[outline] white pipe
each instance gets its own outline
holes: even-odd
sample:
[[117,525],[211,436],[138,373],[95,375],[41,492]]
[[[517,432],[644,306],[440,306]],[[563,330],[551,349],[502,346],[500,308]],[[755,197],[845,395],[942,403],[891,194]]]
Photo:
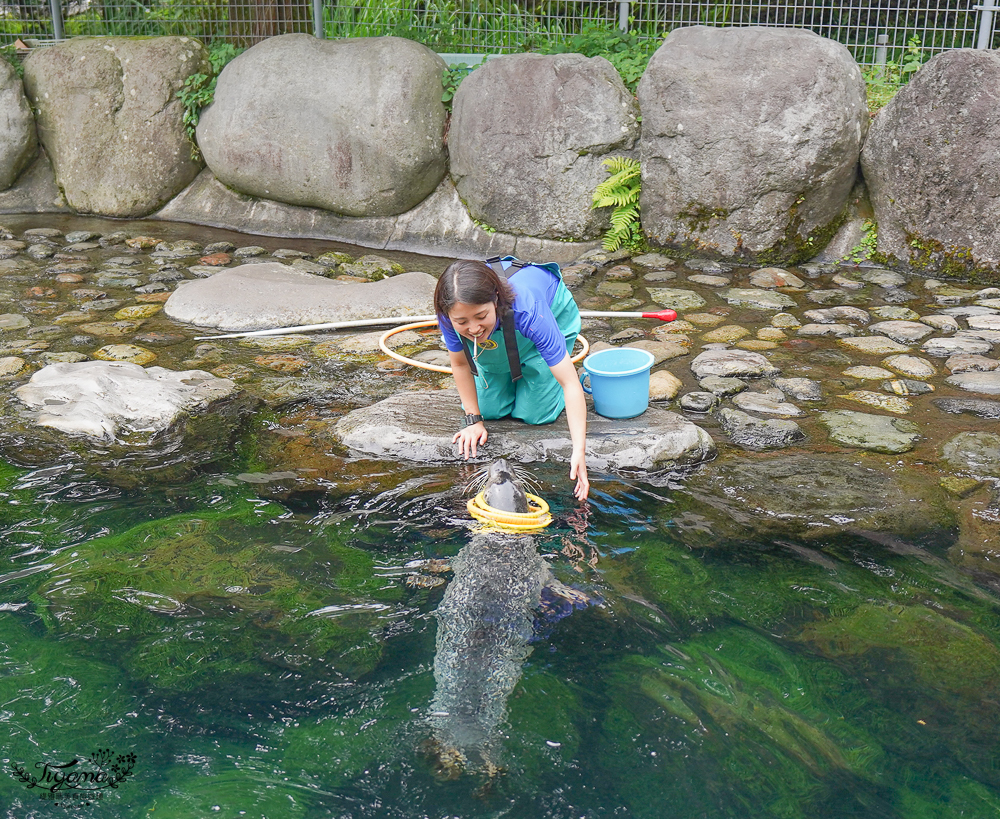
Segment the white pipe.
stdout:
[[[363,319],[308,325],[224,334],[220,335],[195,337],[194,340],[210,340],[292,334],[324,330],[345,329],[359,327],[400,324],[414,322],[438,321],[436,315],[403,316]],[[586,311],[580,311],[580,317],[585,318],[610,317],[615,318],[641,318],[645,315],[641,312]]]

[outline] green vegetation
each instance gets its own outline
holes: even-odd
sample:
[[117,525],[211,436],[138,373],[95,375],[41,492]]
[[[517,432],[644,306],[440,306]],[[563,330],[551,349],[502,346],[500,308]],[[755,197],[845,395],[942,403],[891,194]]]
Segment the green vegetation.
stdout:
[[458,63],[449,66],[444,69],[442,79],[442,83],[443,89],[442,100],[450,111],[451,109],[454,97],[462,81],[474,68],[465,63]]
[[623,246],[633,250],[640,250],[645,243],[641,227],[639,198],[641,189],[641,172],[640,163],[636,160],[625,157],[611,157],[603,161],[611,176],[595,187],[592,208],[613,207],[610,219],[611,227],[604,236],[603,245],[606,250],[613,251]]
[[177,92],[177,96],[184,105],[183,124],[187,135],[192,145],[192,156],[196,161],[201,157],[196,140],[196,128],[199,121],[201,110],[213,102],[218,76],[223,67],[243,51],[229,42],[214,42],[208,47],[212,73],[208,75],[200,73],[194,74],[187,78],[182,88]]
[[899,90],[922,65],[928,57],[921,45],[920,37],[914,36],[909,40],[901,63],[889,62],[882,66],[875,65],[863,72],[865,81],[869,113],[873,116],[887,104]]
[[839,261],[844,262],[848,261],[858,264],[871,260],[877,249],[877,225],[874,220],[870,219],[863,220],[863,235],[859,241],[844,258]]
[[589,57],[604,57],[616,68],[629,90],[634,94],[639,81],[652,55],[662,42],[656,38],[642,37],[634,31],[624,32],[606,25],[587,24],[580,33],[538,49],[542,54],[579,53]]

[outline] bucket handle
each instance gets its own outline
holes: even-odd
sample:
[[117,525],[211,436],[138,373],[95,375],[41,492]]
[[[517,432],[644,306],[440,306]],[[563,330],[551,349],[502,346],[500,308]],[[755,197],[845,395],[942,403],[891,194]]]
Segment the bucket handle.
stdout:
[[589,378],[589,372],[584,370],[579,374],[581,386],[584,392],[589,395],[593,394],[592,388],[584,384],[585,379]]

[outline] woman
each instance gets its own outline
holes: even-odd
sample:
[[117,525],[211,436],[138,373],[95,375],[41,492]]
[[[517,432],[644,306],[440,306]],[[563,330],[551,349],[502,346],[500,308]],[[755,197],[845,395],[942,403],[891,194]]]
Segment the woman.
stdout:
[[434,296],[435,308],[466,417],[466,426],[453,437],[466,459],[489,439],[484,421],[510,416],[532,424],[552,423],[565,406],[573,449],[570,464],[570,479],[576,481],[574,495],[582,501],[590,493],[586,464],[586,402],[570,353],[581,326],[580,313],[555,264],[525,265],[507,256],[491,265],[480,261],[460,260],[450,265],[438,281]]

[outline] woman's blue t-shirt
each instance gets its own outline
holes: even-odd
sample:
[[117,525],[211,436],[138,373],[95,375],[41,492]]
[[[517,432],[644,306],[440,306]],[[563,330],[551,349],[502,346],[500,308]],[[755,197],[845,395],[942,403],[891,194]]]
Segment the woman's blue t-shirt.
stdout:
[[[545,363],[550,367],[559,363],[567,353],[566,340],[550,308],[561,281],[559,277],[544,268],[533,266],[527,266],[514,273],[508,280],[515,294],[513,308],[515,329],[534,344]],[[438,314],[438,322],[447,349],[452,352],[461,352],[463,348],[461,339],[448,317]]]

